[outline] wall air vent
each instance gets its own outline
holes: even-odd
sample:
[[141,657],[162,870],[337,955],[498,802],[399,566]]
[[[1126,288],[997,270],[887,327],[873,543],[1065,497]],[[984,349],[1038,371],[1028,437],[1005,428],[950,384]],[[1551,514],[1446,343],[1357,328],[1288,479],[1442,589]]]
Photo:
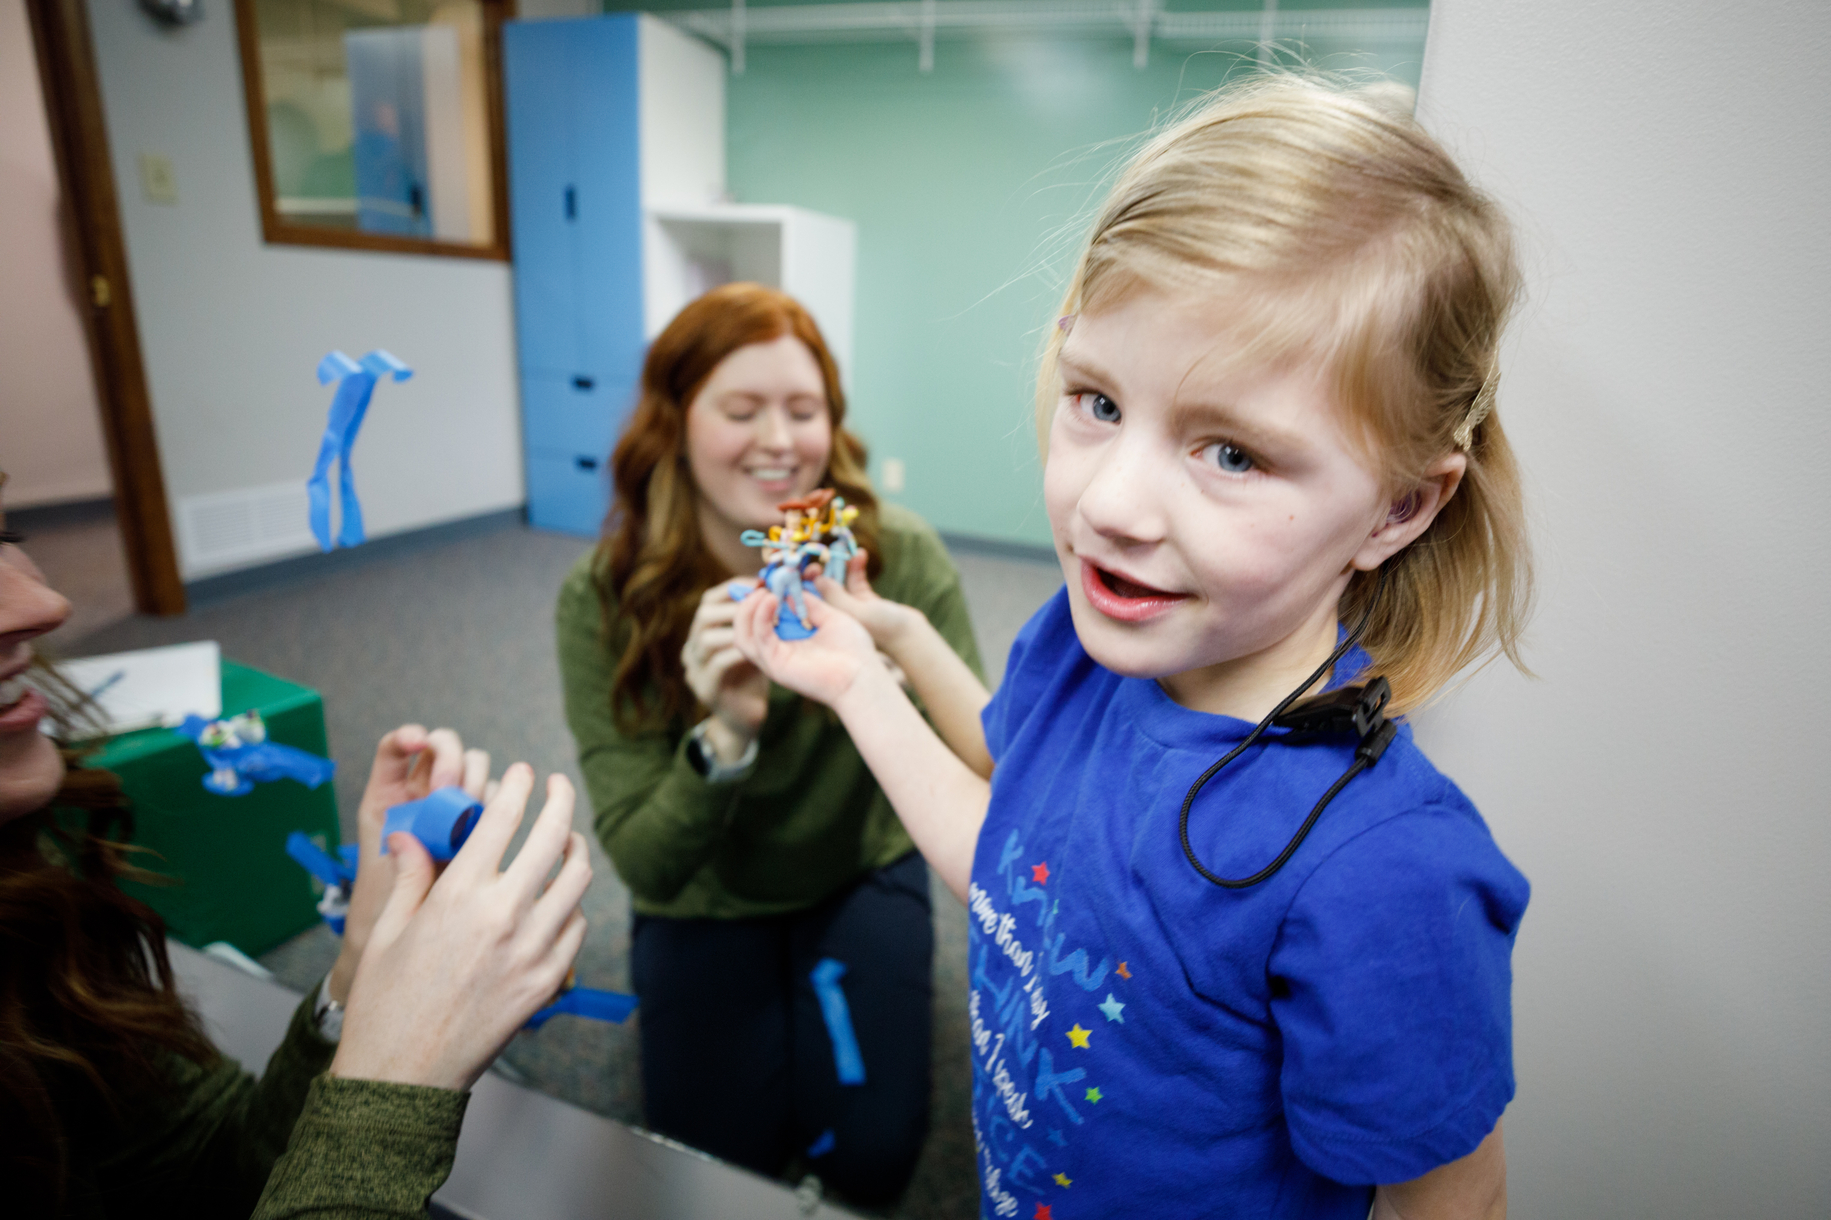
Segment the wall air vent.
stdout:
[[302,481],[185,497],[178,501],[179,541],[184,578],[188,580],[220,570],[315,549],[316,545],[308,524],[307,493]]

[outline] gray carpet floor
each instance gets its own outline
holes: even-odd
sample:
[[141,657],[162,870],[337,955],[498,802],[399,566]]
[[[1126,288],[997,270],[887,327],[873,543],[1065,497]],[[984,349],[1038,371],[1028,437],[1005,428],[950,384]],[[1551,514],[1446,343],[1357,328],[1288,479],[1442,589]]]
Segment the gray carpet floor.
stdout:
[[[216,639],[227,657],[312,687],[323,694],[345,833],[349,834],[375,742],[389,728],[408,721],[453,726],[470,743],[490,750],[498,769],[517,759],[579,780],[573,744],[563,719],[551,611],[561,577],[590,544],[585,540],[509,526],[482,535],[395,552],[207,603],[176,619],[123,616],[124,577],[111,521],[46,524],[25,544],[54,584],[73,596],[81,616],[50,641],[57,652],[72,657],[183,641]],[[934,884],[936,933],[933,1124],[914,1182],[893,1215],[922,1220],[975,1217],[979,1203],[970,1128],[965,909],[939,883]],[[636,1057],[637,1018],[626,1026],[563,1020],[518,1037],[503,1057],[506,1070],[539,1089],[620,1121],[640,1124],[641,1102]],[[1059,568],[1048,562],[956,549],[987,672],[996,679],[1018,628],[1061,584]],[[627,990],[629,899],[592,835],[588,810],[581,806],[576,822],[592,845],[596,879],[584,902],[591,929],[577,967],[583,984]],[[301,990],[315,982],[335,957],[336,941],[320,927],[271,952],[262,960],[285,982]]]

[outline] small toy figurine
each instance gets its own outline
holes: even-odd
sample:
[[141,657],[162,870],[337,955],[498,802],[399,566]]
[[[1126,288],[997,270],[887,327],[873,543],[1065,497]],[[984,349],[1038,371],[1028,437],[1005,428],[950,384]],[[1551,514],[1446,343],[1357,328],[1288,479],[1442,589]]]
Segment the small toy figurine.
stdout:
[[213,770],[201,781],[207,791],[224,796],[242,796],[253,790],[253,785],[288,778],[315,789],[331,778],[336,770],[334,762],[295,748],[268,741],[264,723],[257,709],[233,717],[205,722],[200,716],[190,715],[175,730],[196,742],[205,760]]
[[[740,537],[742,544],[761,548],[765,563],[758,578],[780,601],[775,633],[784,640],[804,639],[814,634],[804,597],[813,591],[807,584],[810,568],[817,563],[823,571],[843,581],[846,566],[859,549],[849,525],[858,517],[858,508],[849,506],[830,488],[818,489],[806,496],[776,505],[785,514],[783,524],[767,531],[747,530]],[[734,584],[730,592],[733,600],[742,600],[750,590]]]

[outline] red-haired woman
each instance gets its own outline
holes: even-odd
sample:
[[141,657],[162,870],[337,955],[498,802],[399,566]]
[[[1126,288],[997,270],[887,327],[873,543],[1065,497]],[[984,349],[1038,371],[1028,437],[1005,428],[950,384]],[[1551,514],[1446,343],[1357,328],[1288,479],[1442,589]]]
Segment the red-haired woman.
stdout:
[[[920,610],[976,671],[979,661],[957,572],[934,531],[908,510],[878,503],[864,474],[865,446],[843,427],[845,405],[836,366],[813,320],[792,297],[754,284],[726,284],[687,306],[654,342],[644,363],[640,400],[612,458],[616,497],[603,542],[568,575],[556,611],[567,708],[600,839],[633,897],[632,978],[641,1002],[641,1064],[651,1128],[761,1173],[779,1173],[797,1156],[848,1199],[866,1204],[894,1198],[907,1183],[928,1126],[932,930],[927,869],[836,717],[769,683],[735,651],[729,580],[754,576],[760,560],[738,535],[781,522],[778,503],[829,486],[861,512],[854,526],[877,594]],[[864,1066],[863,1084],[842,1084],[843,1021],[835,1038],[810,975],[827,958],[845,966],[839,985]]]

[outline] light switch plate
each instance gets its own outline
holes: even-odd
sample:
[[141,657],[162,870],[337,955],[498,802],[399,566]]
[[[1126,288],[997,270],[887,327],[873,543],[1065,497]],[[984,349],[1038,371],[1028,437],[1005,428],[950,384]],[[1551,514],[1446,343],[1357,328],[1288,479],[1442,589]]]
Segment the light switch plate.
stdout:
[[139,156],[139,165],[143,194],[148,202],[163,204],[177,204],[177,195],[175,177],[170,159],[164,155],[144,153]]

